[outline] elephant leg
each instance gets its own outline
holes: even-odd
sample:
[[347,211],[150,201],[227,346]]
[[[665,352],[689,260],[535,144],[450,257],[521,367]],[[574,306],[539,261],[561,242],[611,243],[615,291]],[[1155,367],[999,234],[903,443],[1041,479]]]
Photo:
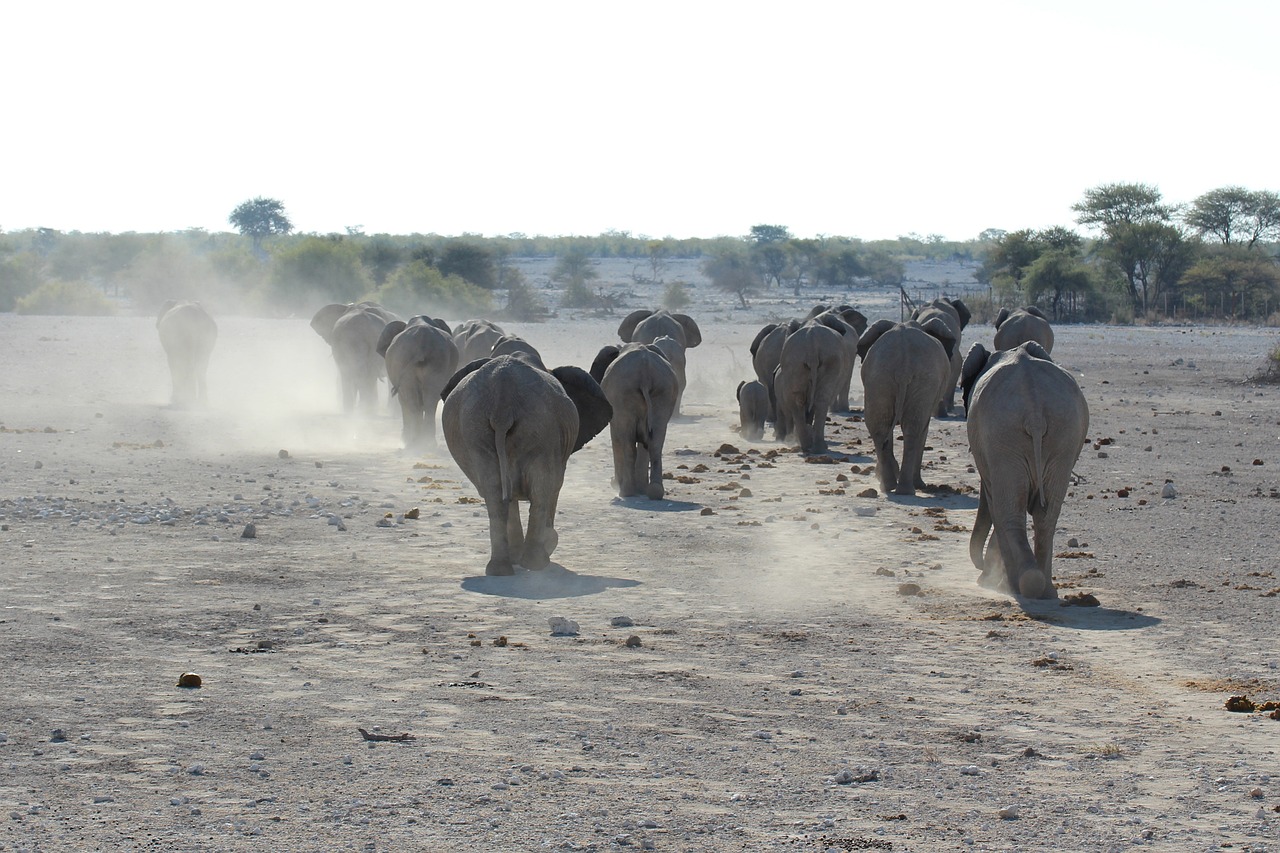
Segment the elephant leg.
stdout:
[[[1050,495],[1045,506],[1041,506],[1038,501],[1032,508],[1032,524],[1036,565],[1036,571],[1040,576],[1038,594],[1024,589],[1023,594],[1029,597],[1044,598],[1057,598],[1057,592],[1052,580],[1052,564],[1054,536],[1063,498]],[[1032,573],[1028,571],[1023,574],[1020,583],[1029,587],[1036,582],[1029,577]]]
[[197,355],[193,372],[194,388],[197,402],[201,405],[207,404],[207,371],[212,351],[205,351]]
[[486,575],[506,576],[514,574],[511,556],[509,518],[516,517],[518,526],[518,516],[514,501],[504,501],[499,497],[485,499],[489,516],[491,551],[491,556],[486,568]]
[[666,424],[655,428],[649,439],[647,449],[647,479],[646,496],[653,500],[661,500],[665,494],[662,466],[662,453],[665,442]]
[[883,437],[875,442],[874,448],[876,456],[878,474],[882,491],[887,493],[892,492],[896,489],[899,477],[899,467],[894,454],[894,438],[891,431],[887,437]]
[[897,495],[915,495],[917,489],[923,489],[922,469],[924,448],[926,444],[928,423],[926,419],[923,426],[915,422],[903,423],[903,459],[896,486],[894,490]]
[[621,497],[629,497],[637,493],[636,472],[636,460],[637,452],[636,443],[629,430],[611,424],[611,435],[614,460],[615,477],[617,481],[618,490]]
[[355,377],[349,371],[341,371],[340,376],[342,403],[344,413],[349,414],[354,412],[356,405],[358,384]]
[[[994,539],[1003,565],[1005,582],[1010,591],[1030,597],[1040,597],[1045,583],[1038,570],[1034,554],[1027,537],[1028,484],[1018,472],[1017,482],[989,490],[988,500],[992,518]],[[1031,576],[1027,578],[1024,590],[1023,575],[1030,572]],[[993,483],[998,484],[998,479],[993,479]]]
[[561,482],[557,481],[538,486],[538,491],[547,492],[530,499],[528,510],[528,530],[523,549],[521,563],[526,569],[537,570],[545,569],[550,563],[550,556],[558,543],[558,536],[553,527]]
[[406,383],[398,388],[397,395],[402,416],[402,439],[406,448],[412,450],[418,449],[422,442],[422,404],[420,389],[411,383]]

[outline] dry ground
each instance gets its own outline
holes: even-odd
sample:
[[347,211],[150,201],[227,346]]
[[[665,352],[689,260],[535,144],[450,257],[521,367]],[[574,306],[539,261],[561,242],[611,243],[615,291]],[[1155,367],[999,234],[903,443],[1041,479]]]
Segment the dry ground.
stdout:
[[[1275,518],[1280,505],[1280,401],[1274,388],[1242,385],[1276,341],[1274,331],[1253,329],[1059,327],[1056,359],[1078,376],[1092,410],[1091,438],[1062,518],[1054,573],[1063,593],[1090,592],[1101,607],[1022,606],[977,587],[966,544],[976,504],[962,419],[934,422],[925,479],[954,488],[915,499],[857,498],[874,483],[862,425],[846,414],[832,418],[833,463],[814,464],[770,441],[750,444],[736,436],[733,386],[751,373],[746,347],[763,318],[720,310],[699,315],[707,342],[690,353],[687,416],[670,430],[668,501],[618,500],[610,489],[607,432],[572,459],[560,510],[560,546],[548,571],[486,579],[486,517],[446,452],[419,458],[399,450],[399,416],[348,419],[337,412],[336,373],[325,347],[302,320],[221,319],[207,411],[167,409],[167,375],[151,319],[0,318],[0,850],[421,850],[648,849],[667,850],[1280,849],[1280,720],[1224,710],[1229,695],[1280,701]],[[565,318],[518,329],[554,363],[586,364],[618,319]],[[551,617],[576,620],[579,636],[550,636]],[[358,730],[414,737],[404,742],[365,741]],[[184,670],[202,675],[200,690],[175,686]],[[969,328],[966,339],[990,342],[990,328]]]

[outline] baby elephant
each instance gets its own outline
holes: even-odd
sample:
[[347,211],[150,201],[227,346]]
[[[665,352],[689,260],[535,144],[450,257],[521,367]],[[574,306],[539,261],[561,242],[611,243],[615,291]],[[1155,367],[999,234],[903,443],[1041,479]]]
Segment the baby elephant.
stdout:
[[748,441],[758,441],[763,439],[765,423],[770,411],[769,393],[765,385],[757,380],[739,382],[736,392],[740,413],[740,434]]
[[[581,368],[561,367],[549,372],[518,355],[474,360],[456,373],[443,390],[442,428],[451,455],[485,501],[490,523],[491,556],[486,568],[487,575],[512,575],[515,561],[529,569],[545,569],[558,542],[554,521],[568,458],[600,432],[609,421],[612,410],[596,382]],[[527,535],[522,533],[518,508],[520,500],[528,501]]]
[[[1089,427],[1089,409],[1075,378],[1049,359],[1048,353],[1036,342],[1028,342],[1010,350],[989,353],[979,344],[974,344],[964,362],[961,381],[967,413],[967,427],[970,446],[980,478],[979,506],[970,542],[970,557],[982,574],[978,583],[1029,598],[1057,598],[1051,567],[1055,529],[1074,467]],[[1026,514],[1032,518],[1034,552],[1027,539]]]

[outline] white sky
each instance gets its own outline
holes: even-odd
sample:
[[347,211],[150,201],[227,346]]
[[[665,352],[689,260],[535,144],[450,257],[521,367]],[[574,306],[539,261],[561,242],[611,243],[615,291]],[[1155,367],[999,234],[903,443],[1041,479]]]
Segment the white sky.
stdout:
[[796,234],[889,238],[912,231],[967,240],[985,228],[1075,226],[1070,206],[1090,187],[1113,181],[1153,183],[1174,203],[1229,184],[1280,191],[1275,100],[1280,90],[1280,4],[1270,0],[1069,0],[936,0],[857,2],[607,2],[280,2],[41,2],[6,3],[0,26],[0,230],[40,227],[85,231],[231,230],[226,217],[239,202],[260,195],[281,199],[297,230],[324,233],[361,225],[366,233],[596,234],[611,229],[658,237],[741,235],[756,223],[784,224]]

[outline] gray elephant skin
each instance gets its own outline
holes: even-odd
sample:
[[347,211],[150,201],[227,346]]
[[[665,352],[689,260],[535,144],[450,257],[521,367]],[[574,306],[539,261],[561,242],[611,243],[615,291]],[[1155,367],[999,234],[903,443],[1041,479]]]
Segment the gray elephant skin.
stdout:
[[403,420],[402,437],[406,448],[410,450],[430,450],[436,447],[435,419],[441,393],[459,365],[459,355],[448,325],[442,320],[419,314],[408,321],[393,320],[385,325],[374,350],[383,356],[392,396],[399,400]]
[[678,389],[677,375],[659,348],[651,345],[632,343],[620,347],[609,345],[602,348],[592,364],[590,374],[598,381],[613,410],[610,428],[614,465],[614,476],[620,497],[629,497],[643,493],[652,500],[660,500],[665,493],[662,475],[662,454],[669,423],[674,413]]
[[843,305],[832,307],[822,303],[813,307],[804,319],[796,319],[780,324],[768,324],[758,332],[750,346],[753,367],[758,381],[766,387],[770,400],[770,410],[767,420],[776,423],[777,411],[777,400],[774,385],[774,374],[781,361],[782,346],[788,336],[810,320],[815,320],[845,334],[844,327],[853,328],[854,334],[848,343],[849,357],[846,376],[839,387],[832,407],[837,410],[849,410],[849,391],[856,354],[857,338],[867,329],[867,318],[851,306]]
[[621,341],[655,345],[664,337],[671,339],[671,343],[661,345],[677,375],[678,391],[673,415],[679,416],[687,383],[686,372],[686,354],[682,351],[701,345],[702,337],[698,325],[689,315],[661,310],[640,309],[632,312],[619,324],[618,333]]
[[944,297],[932,301],[916,309],[910,318],[922,326],[930,320],[935,318],[945,323],[951,331],[954,342],[954,347],[951,358],[951,369],[949,379],[949,389],[938,405],[937,413],[938,417],[947,417],[954,406],[955,391],[960,377],[962,362],[961,350],[962,332],[971,318],[971,312],[961,299]]
[[340,375],[343,410],[349,414],[359,407],[367,411],[373,411],[377,402],[377,381],[385,375],[384,361],[377,351],[378,340],[387,323],[401,318],[374,302],[336,303],[327,305],[318,310],[310,322],[311,327],[329,344]]
[[207,402],[207,368],[218,335],[217,324],[199,303],[169,300],[164,303],[157,318],[157,329],[169,366],[172,384],[171,403],[176,406],[203,405]]
[[845,325],[843,333],[814,319],[806,323],[785,338],[775,380],[775,392],[777,400],[777,434],[783,442],[794,435],[802,453],[817,454],[826,451],[825,428],[827,416],[839,392],[840,383],[849,375],[848,363],[856,349],[850,349],[846,336],[854,338],[854,331]]
[[[949,325],[934,317],[922,325],[912,322],[902,324],[882,319],[870,326],[859,342],[858,351],[863,360],[861,375],[864,391],[864,420],[873,444],[879,481],[883,491],[900,495],[913,495],[925,486],[921,472],[929,425],[933,413],[947,393],[950,383],[951,352],[955,344]],[[902,463],[900,467],[894,453],[894,427],[900,425],[903,433]]]
[[994,321],[995,333],[993,342],[995,350],[1008,350],[1030,341],[1038,343],[1049,355],[1053,352],[1054,334],[1050,323],[1043,313],[1033,305],[1011,311],[1007,307],[1000,310]]
[[[1039,344],[1030,341],[1010,350],[989,353],[978,343],[965,358],[962,376],[970,447],[980,479],[979,507],[970,542],[970,557],[981,573],[978,583],[1029,598],[1046,599],[1058,597],[1052,578],[1053,536],[1074,468],[1087,434],[1089,421],[1088,405],[1075,379],[1053,361]],[[1031,515],[1034,549],[1027,538],[1027,514]]]
[[740,424],[740,434],[748,441],[758,441],[763,438],[765,425],[770,409],[768,390],[757,380],[739,382],[736,391],[736,398],[739,404]]
[[[561,367],[549,372],[520,356],[501,356],[473,361],[457,372],[443,391],[442,427],[450,454],[485,501],[489,519],[491,555],[486,567],[487,575],[512,575],[516,563],[528,569],[545,569],[558,543],[554,522],[568,458],[601,431],[609,422],[612,411],[598,384],[582,368]],[[527,501],[527,531],[522,531],[518,502]]]
[[471,319],[462,322],[453,329],[453,340],[459,354],[459,363],[465,365],[476,359],[492,355],[493,346],[506,334],[499,325],[486,319]]

